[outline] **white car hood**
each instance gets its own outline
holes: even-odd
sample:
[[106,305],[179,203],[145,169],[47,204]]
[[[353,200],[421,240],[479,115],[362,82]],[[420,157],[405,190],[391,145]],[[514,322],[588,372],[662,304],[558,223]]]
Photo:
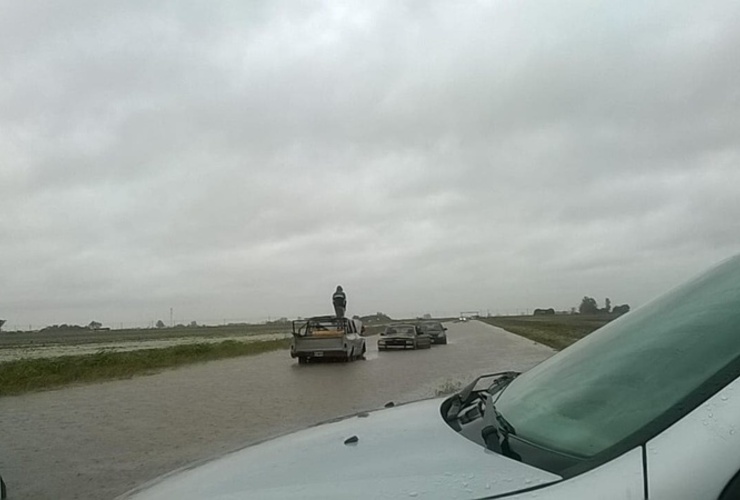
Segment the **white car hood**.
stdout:
[[[206,463],[168,475],[123,497],[132,500],[161,500],[322,499],[371,498],[394,499],[424,498],[428,499],[479,498],[516,491],[560,480],[559,476],[532,467],[488,451],[458,434],[443,421],[439,410],[442,399],[433,399],[364,414],[310,428],[251,446]],[[346,439],[357,436],[357,443],[345,444]]]

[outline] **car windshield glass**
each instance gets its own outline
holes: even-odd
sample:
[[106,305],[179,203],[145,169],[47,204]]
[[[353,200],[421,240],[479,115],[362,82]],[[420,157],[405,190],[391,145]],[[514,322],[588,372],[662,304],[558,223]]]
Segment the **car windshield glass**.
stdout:
[[413,335],[414,333],[414,328],[412,327],[404,327],[400,326],[402,327],[397,327],[389,328],[386,332],[386,334],[395,335],[400,335],[404,336]]
[[542,447],[581,457],[590,457],[617,444],[661,416],[720,370],[740,357],[740,257],[736,257],[641,309],[626,315],[517,378],[497,402],[497,408],[515,428],[518,436]]
[[443,327],[439,324],[425,324],[421,326],[422,329],[426,331],[441,331]]

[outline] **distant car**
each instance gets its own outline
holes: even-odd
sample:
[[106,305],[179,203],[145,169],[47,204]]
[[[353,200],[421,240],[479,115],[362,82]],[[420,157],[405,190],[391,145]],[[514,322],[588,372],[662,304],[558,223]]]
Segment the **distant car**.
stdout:
[[447,336],[446,334],[447,328],[443,326],[441,322],[431,322],[427,321],[419,324],[419,328],[430,336],[431,340],[433,344],[447,344]]
[[417,349],[430,348],[432,343],[430,336],[414,324],[393,324],[386,327],[385,331],[381,333],[381,337],[378,341],[378,347],[379,351],[386,350],[390,348]]

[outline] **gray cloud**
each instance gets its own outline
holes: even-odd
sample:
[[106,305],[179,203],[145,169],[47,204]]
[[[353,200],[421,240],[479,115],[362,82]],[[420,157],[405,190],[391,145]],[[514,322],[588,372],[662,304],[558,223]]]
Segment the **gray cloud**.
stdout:
[[12,2],[0,20],[0,274],[3,278],[0,312],[13,325],[73,322],[150,323],[175,308],[183,320],[261,319],[269,315],[304,315],[327,309],[329,291],[340,282],[350,291],[351,312],[385,311],[392,314],[449,313],[469,308],[509,313],[544,306],[570,308],[586,294],[636,305],[740,248],[738,80],[739,7],[730,1],[626,3],[563,2],[357,2],[348,4],[288,2],[129,2],[122,4],[79,2]]

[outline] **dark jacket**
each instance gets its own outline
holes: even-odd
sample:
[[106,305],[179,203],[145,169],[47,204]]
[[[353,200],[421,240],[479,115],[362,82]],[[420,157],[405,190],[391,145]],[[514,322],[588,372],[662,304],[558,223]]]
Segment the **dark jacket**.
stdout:
[[345,292],[341,291],[337,291],[333,294],[332,299],[332,301],[333,305],[343,307],[347,308],[346,307],[346,302],[347,304]]

